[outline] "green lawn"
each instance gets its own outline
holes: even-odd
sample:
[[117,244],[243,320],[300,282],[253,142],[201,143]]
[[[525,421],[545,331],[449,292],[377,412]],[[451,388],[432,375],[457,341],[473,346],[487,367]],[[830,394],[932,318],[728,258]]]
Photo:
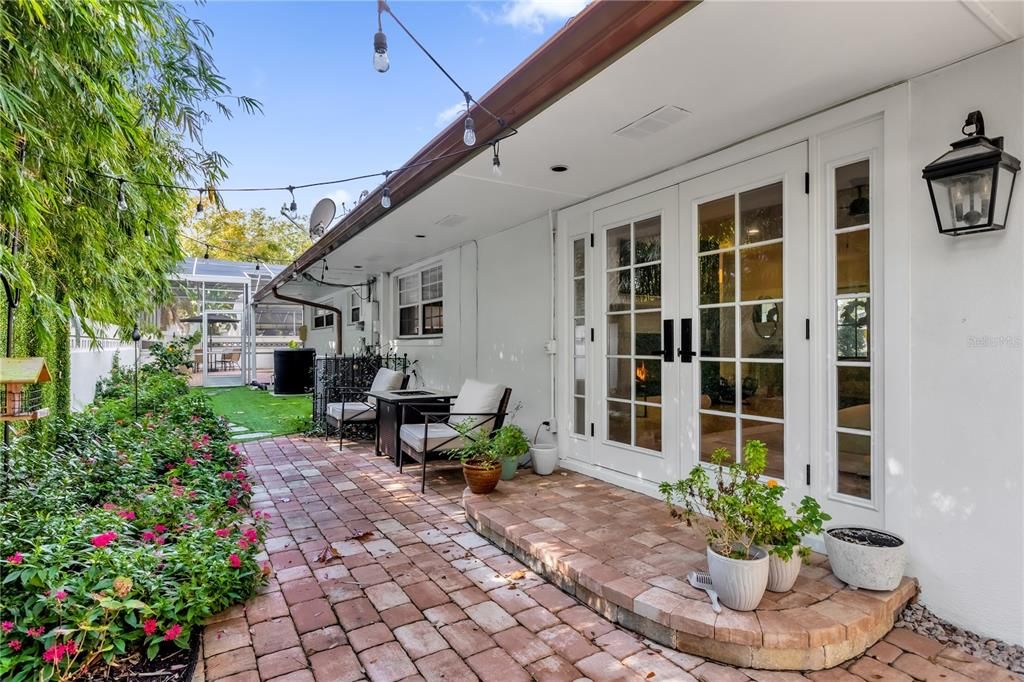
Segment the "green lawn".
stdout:
[[281,435],[301,432],[309,428],[312,408],[312,400],[310,396],[274,396],[269,392],[242,386],[227,388],[197,389],[208,396],[216,413],[227,418],[231,422],[249,431],[237,431],[238,438],[243,439],[250,433]]

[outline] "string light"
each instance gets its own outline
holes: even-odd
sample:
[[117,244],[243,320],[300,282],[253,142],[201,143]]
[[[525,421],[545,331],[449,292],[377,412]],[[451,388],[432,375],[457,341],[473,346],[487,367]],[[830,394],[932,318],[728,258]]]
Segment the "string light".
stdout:
[[494,143],[492,146],[493,151],[492,166],[492,174],[496,177],[502,177],[501,163],[499,155],[498,143]]
[[374,48],[373,65],[376,71],[380,73],[384,73],[388,71],[390,67],[389,57],[387,50],[387,40],[382,28],[382,13],[387,10],[390,14],[390,9],[384,0],[378,0],[378,30],[375,34],[373,44]]
[[289,206],[289,210],[294,214],[297,213],[297,203],[295,199],[294,192],[294,186],[289,186],[288,189],[291,196],[291,202]]
[[203,258],[205,260],[209,260],[209,246],[207,243],[205,246],[205,252]]
[[380,200],[380,204],[385,210],[390,209],[392,202],[389,188],[387,182],[391,172],[387,171],[385,174],[385,180]]
[[203,193],[201,190],[199,191],[198,202],[196,208],[196,217],[198,218],[202,217],[204,211],[203,200]]
[[471,147],[475,145],[477,140],[475,129],[474,120],[469,114],[471,98],[468,92],[465,92],[467,116],[464,121],[464,128],[463,141],[465,145]]
[[117,209],[123,212],[129,209],[124,190],[125,179],[119,179],[117,197]]

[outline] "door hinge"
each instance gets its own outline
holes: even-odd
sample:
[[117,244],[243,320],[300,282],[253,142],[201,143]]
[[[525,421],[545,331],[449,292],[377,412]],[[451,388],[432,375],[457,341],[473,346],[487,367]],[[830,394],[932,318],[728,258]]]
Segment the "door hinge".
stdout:
[[595,330],[594,328],[590,328],[590,341],[593,342],[595,341]]
[[594,247],[595,243],[595,237],[593,233],[591,233],[590,236],[590,246],[593,247]]
[[809,318],[805,318],[805,339],[809,340],[810,338],[810,322]]
[[595,427],[594,423],[590,423],[590,436],[594,438],[595,432]]
[[805,172],[804,177],[804,186],[805,194],[809,194],[810,186],[810,176],[809,172]]
[[811,465],[807,463],[805,471],[806,477],[806,485],[810,486],[811,484]]

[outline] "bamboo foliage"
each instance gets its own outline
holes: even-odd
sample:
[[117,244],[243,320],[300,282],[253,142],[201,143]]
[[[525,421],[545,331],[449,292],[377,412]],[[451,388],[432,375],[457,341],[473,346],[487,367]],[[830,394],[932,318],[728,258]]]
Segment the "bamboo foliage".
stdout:
[[[0,224],[5,248],[0,249],[0,273],[29,300],[41,338],[67,333],[68,316],[75,313],[84,321],[114,323],[130,329],[135,315],[170,295],[166,276],[181,256],[176,232],[186,192],[153,185],[214,185],[225,177],[226,159],[203,145],[203,128],[215,116],[230,116],[234,109],[257,113],[261,105],[248,97],[234,96],[210,57],[210,28],[184,15],[178,5],[152,0],[107,3],[97,0],[9,0],[0,4]],[[117,177],[135,181],[122,185],[129,209],[117,211]],[[48,277],[31,277],[32,272],[46,272]]]

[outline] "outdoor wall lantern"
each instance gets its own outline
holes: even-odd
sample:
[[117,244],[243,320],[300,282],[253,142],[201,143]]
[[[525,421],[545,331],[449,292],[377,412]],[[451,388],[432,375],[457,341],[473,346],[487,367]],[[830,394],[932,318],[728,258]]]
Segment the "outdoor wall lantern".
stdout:
[[1020,160],[1003,151],[1003,137],[989,138],[985,136],[984,120],[981,111],[974,111],[967,115],[962,131],[966,137],[951,144],[951,149],[923,169],[923,178],[927,180],[939,233],[954,236],[1005,229],[1016,174],[1020,168]]

